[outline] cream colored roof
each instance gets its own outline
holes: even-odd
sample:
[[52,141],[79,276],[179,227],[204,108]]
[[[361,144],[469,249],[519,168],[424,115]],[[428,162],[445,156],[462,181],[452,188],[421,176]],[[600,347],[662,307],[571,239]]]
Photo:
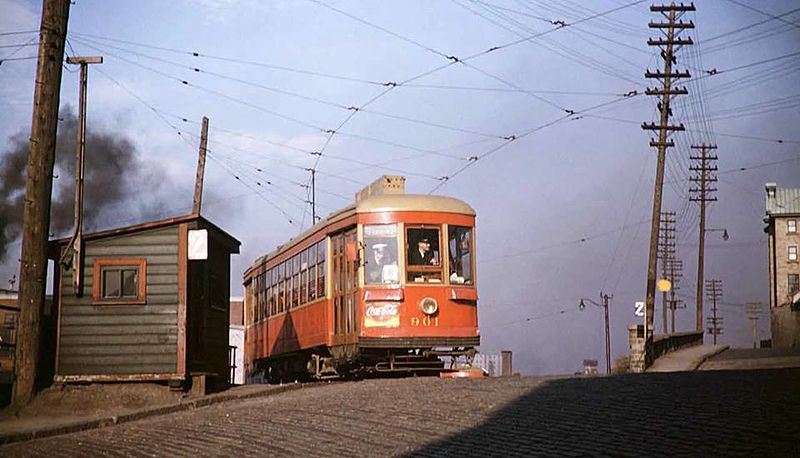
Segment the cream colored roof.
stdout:
[[474,216],[475,212],[474,209],[464,202],[457,199],[443,196],[404,194],[388,194],[386,195],[375,195],[356,203],[356,213],[372,213],[390,211],[429,211],[462,214]]
[[326,225],[343,219],[356,213],[373,213],[389,211],[403,212],[416,211],[431,211],[476,216],[475,210],[470,206],[461,200],[444,196],[405,194],[389,194],[385,195],[375,195],[345,207],[332,213],[310,228],[297,236],[290,238],[287,242],[265,255],[258,257],[247,271],[282,252],[284,248],[291,247],[295,241],[302,240]]

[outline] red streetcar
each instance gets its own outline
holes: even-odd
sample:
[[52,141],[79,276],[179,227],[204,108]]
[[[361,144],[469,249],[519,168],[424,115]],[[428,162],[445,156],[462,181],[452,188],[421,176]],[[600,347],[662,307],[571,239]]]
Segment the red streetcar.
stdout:
[[449,197],[404,194],[404,178],[384,176],[358,194],[356,203],[332,214],[273,252],[256,260],[244,275],[245,297],[245,351],[246,369],[251,379],[265,377],[270,381],[363,375],[368,373],[442,371],[445,365],[442,357],[471,359],[480,340],[477,322],[477,292],[475,284],[475,211],[464,202]]

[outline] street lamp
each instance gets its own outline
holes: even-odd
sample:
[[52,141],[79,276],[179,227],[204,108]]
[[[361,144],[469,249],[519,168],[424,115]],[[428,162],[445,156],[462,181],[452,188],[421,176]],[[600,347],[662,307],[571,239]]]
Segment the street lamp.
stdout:
[[609,301],[613,296],[601,292],[600,297],[602,300],[602,304],[593,301],[593,300],[586,298],[581,298],[577,308],[582,311],[586,308],[586,303],[587,303],[604,308],[605,328],[605,346],[606,356],[607,374],[610,374],[611,367],[610,358],[610,348],[609,325]]
[[713,229],[705,229],[706,232],[723,232],[722,238],[725,241],[729,240],[729,236],[728,232],[726,228],[717,228]]

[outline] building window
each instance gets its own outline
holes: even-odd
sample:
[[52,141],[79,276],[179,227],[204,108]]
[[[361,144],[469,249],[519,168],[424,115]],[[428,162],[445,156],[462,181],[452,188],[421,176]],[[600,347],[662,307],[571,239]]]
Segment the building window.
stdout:
[[94,302],[100,304],[146,304],[146,260],[139,258],[131,258],[129,259],[99,259],[95,261],[93,270],[94,274],[93,297]]
[[797,231],[797,220],[792,219],[787,221],[787,232],[790,233],[796,233]]
[[800,274],[788,274],[788,295],[792,296],[800,290]]
[[792,245],[788,247],[788,260],[791,261],[798,261],[798,248],[796,245]]

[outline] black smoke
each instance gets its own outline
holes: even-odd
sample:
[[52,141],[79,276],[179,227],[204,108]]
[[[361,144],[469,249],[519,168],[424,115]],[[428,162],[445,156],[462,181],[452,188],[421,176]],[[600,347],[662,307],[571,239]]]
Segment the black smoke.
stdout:
[[[148,215],[153,216],[163,212],[171,205],[167,196],[174,195],[163,170],[155,164],[144,160],[131,141],[118,133],[87,128],[84,191],[84,230],[88,231],[136,224]],[[19,239],[22,229],[23,207],[28,154],[30,147],[26,132],[21,132],[10,138],[7,149],[0,157],[0,261],[6,257],[9,244]],[[51,210],[50,234],[57,236],[68,235],[72,229],[74,214],[75,165],[78,119],[69,107],[65,107],[59,117]]]

